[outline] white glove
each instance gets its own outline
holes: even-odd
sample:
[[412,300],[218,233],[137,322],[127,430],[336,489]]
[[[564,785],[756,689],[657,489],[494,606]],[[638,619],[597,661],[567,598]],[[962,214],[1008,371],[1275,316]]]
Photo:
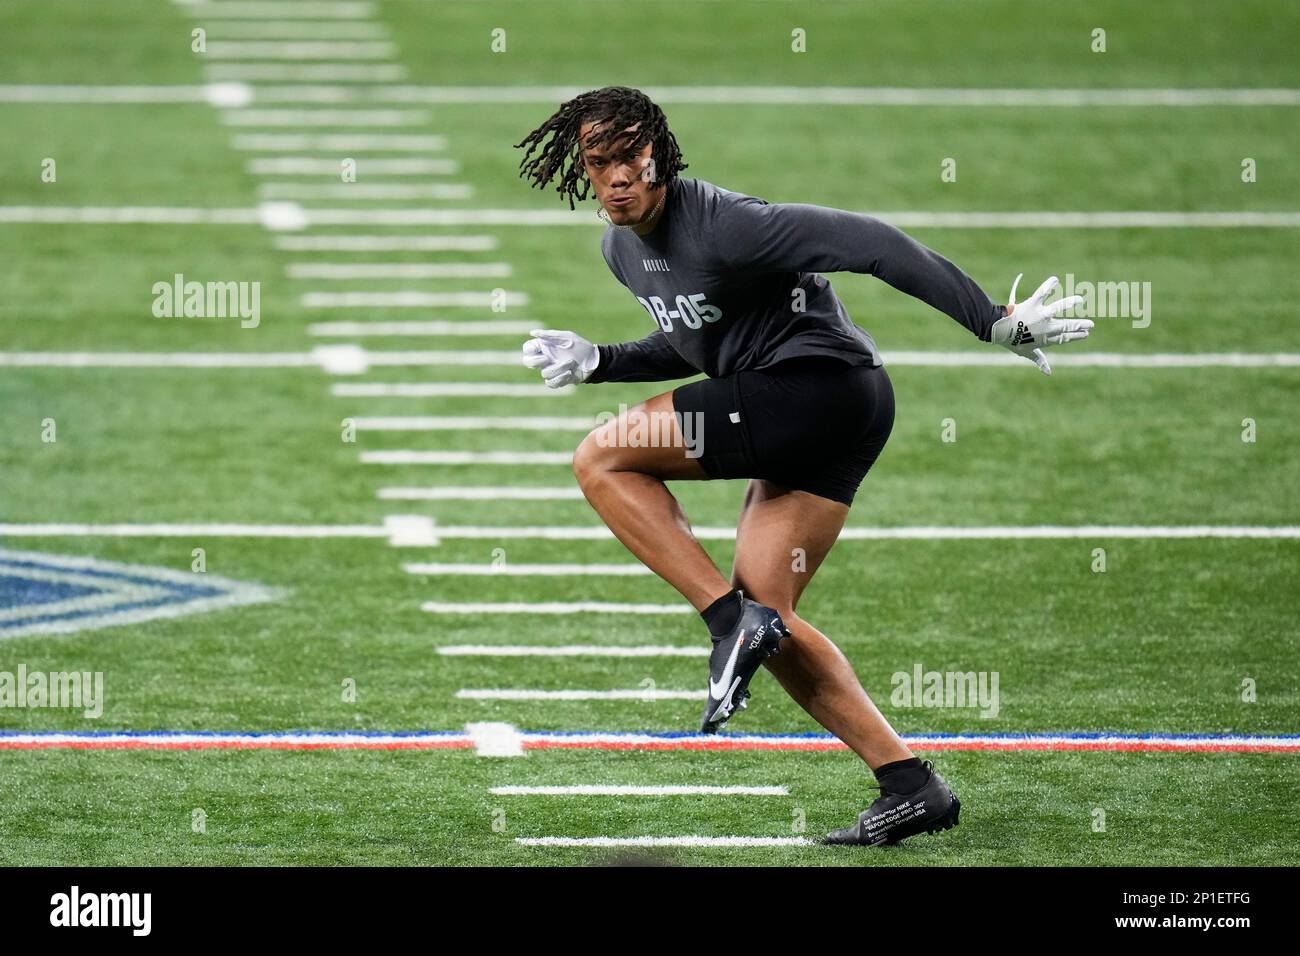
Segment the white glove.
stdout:
[[1015,303],[1015,293],[1023,273],[1015,279],[1009,298],[1012,312],[992,325],[991,341],[1033,361],[1044,374],[1051,375],[1051,368],[1040,348],[1085,339],[1094,323],[1086,319],[1057,319],[1060,314],[1080,304],[1083,300],[1082,296],[1075,295],[1044,305],[1043,301],[1059,287],[1058,279],[1054,276],[1046,280],[1030,298],[1023,303]]
[[599,352],[595,345],[571,331],[531,330],[532,338],[523,344],[523,365],[539,370],[548,388],[557,388],[586,381],[599,362]]

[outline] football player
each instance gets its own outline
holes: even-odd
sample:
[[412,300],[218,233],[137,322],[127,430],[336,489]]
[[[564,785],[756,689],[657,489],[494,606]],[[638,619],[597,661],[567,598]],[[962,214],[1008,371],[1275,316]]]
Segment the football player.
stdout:
[[[882,793],[852,826],[827,834],[829,844],[883,845],[957,825],[960,803],[941,775],[913,755],[865,692],[847,659],[830,639],[796,612],[801,594],[837,539],[859,485],[889,438],[894,416],[894,394],[875,342],[849,316],[823,273],[850,272],[872,275],[954,319],[980,340],[1007,348],[1051,374],[1042,349],[1086,338],[1092,322],[1061,317],[1080,297],[1047,302],[1058,281],[1049,278],[1024,302],[997,305],[957,266],[886,223],[867,215],[807,204],[775,204],[679,174],[687,167],[663,111],[638,89],[607,87],[572,98],[522,141],[521,175],[539,189],[553,183],[570,205],[594,192],[608,226],[600,245],[609,269],[649,314],[655,330],[637,341],[597,345],[570,330],[536,330],[523,347],[523,361],[553,387],[583,383],[668,381],[704,374],[704,378],[658,394],[591,432],[576,449],[572,469],[587,499],[621,543],[700,611],[713,643],[701,732],[714,733],[746,702],[752,677],[762,664],[813,718],[857,753],[873,771]],[[748,478],[737,527],[735,557],[728,581],[700,545],[666,481]],[[636,428],[668,440],[626,441]]]

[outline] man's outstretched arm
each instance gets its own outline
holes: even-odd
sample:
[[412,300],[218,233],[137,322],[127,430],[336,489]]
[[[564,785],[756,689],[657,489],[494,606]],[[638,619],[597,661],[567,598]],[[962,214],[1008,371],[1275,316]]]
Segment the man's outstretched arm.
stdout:
[[1014,301],[1007,307],[994,303],[972,279],[950,261],[893,226],[868,215],[808,204],[770,204],[749,196],[726,204],[714,222],[714,246],[724,266],[735,270],[807,272],[852,272],[872,275],[943,312],[966,327],[982,341],[997,343],[1035,362],[1045,374],[1051,371],[1039,348],[1085,338],[1093,323],[1087,320],[1059,320],[1058,315],[1083,301],[1076,296],[1046,305],[1042,302],[1057,286],[1053,277],[1023,304],[1016,321],[1009,317],[1016,309]]

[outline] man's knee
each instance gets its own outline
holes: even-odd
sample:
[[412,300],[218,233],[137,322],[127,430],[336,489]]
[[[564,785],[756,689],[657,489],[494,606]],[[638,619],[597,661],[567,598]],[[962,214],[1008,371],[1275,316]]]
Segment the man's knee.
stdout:
[[627,466],[618,444],[611,440],[607,426],[603,425],[588,433],[575,450],[572,460],[573,473],[580,485],[590,485],[611,472],[621,470]]
[[596,438],[596,433],[593,429],[580,443],[575,450],[572,459],[572,468],[576,479],[580,485],[590,484],[606,466],[604,460],[607,449],[602,447]]

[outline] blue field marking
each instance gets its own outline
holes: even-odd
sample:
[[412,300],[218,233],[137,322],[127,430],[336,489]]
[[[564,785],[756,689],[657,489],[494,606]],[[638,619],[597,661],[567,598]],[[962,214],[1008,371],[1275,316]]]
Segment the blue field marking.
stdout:
[[274,600],[283,592],[210,574],[105,561],[89,557],[49,554],[0,547],[0,639],[18,636],[67,633],[137,623]]
[[80,586],[63,582],[38,581],[0,571],[0,609],[4,609],[52,603],[90,595],[98,593],[97,589],[87,586]]

